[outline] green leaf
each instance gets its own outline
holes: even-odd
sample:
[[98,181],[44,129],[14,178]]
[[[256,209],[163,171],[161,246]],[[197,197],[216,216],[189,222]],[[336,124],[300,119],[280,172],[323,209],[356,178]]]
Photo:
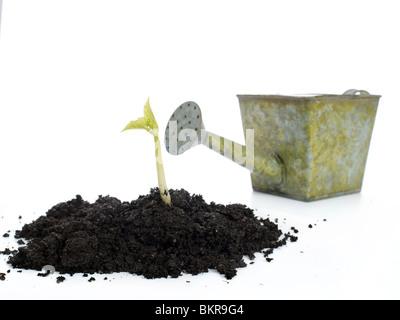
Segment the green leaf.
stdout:
[[155,117],[150,106],[150,103],[148,98],[144,106],[144,117],[146,118],[148,126],[151,128],[149,129],[158,129],[158,125],[156,121]]
[[122,132],[126,130],[133,129],[144,129],[146,130],[154,136],[158,136],[158,126],[154,115],[150,106],[149,99],[148,99],[144,106],[144,117],[140,117],[138,120],[129,122],[129,123],[122,131]]
[[145,117],[141,117],[135,121],[130,121],[126,127],[122,130],[122,132],[127,130],[134,129],[144,129],[148,131],[149,131],[150,128],[149,128],[147,119]]

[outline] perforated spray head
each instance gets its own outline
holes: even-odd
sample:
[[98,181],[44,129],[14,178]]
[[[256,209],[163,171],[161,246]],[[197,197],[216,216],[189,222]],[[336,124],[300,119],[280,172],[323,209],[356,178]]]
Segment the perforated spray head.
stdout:
[[200,108],[196,102],[189,101],[180,105],[174,112],[170,118],[165,131],[165,145],[168,152],[174,155],[179,155],[196,146],[202,142],[202,131],[204,127]]

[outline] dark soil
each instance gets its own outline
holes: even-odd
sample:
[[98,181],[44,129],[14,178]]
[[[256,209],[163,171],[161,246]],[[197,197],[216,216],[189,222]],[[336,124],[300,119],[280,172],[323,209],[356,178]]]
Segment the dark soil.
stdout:
[[93,205],[85,201],[79,195],[70,201],[58,204],[49,210],[46,215],[29,224],[24,225],[21,231],[16,231],[15,238],[28,240],[26,245],[11,253],[9,263],[16,268],[41,270],[46,265],[54,266],[55,270],[62,274],[127,272],[142,275],[147,278],[178,277],[184,272],[195,275],[211,269],[215,269],[229,279],[235,276],[237,268],[246,266],[243,257],[247,256],[253,259],[256,252],[263,252],[267,260],[274,249],[286,244],[287,240],[296,241],[298,237],[288,234],[283,234],[276,224],[267,219],[260,219],[255,216],[252,209],[240,204],[221,205],[213,203],[207,204],[200,195],[190,195],[186,190],[170,190],[173,206],[169,207],[162,202],[157,187],[148,194],[130,202],[122,202],[116,198],[108,196],[100,196]]

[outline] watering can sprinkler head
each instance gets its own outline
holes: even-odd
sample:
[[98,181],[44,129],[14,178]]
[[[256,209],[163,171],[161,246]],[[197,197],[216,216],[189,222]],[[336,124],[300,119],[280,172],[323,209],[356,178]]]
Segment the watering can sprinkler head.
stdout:
[[205,131],[200,108],[194,101],[189,101],[180,105],[173,113],[168,122],[165,132],[165,145],[168,152],[174,155],[179,155],[196,146],[202,142],[202,132],[204,137]]
[[272,186],[281,184],[284,180],[285,172],[282,161],[278,155],[274,153],[265,155],[263,157],[255,156],[254,149],[254,129],[246,129],[246,146],[244,146],[206,130],[204,124],[202,117],[201,110],[198,104],[192,101],[187,101],[179,106],[174,112],[170,118],[165,131],[165,145],[168,152],[173,155],[179,155],[198,145],[202,145],[222,155],[240,165],[245,167],[253,173],[268,179]]

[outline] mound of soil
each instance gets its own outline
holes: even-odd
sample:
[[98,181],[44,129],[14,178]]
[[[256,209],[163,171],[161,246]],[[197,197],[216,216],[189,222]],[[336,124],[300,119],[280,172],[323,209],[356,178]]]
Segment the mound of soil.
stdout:
[[283,234],[276,224],[267,219],[260,219],[255,216],[252,209],[240,204],[221,205],[213,203],[207,204],[200,195],[190,195],[186,190],[170,190],[173,206],[169,207],[162,202],[157,187],[148,194],[130,202],[122,202],[116,198],[108,196],[100,196],[94,204],[84,201],[80,195],[70,201],[58,204],[49,210],[46,215],[29,224],[24,225],[21,231],[16,231],[15,237],[28,240],[26,245],[11,254],[8,262],[15,268],[42,270],[44,266],[51,265],[60,273],[101,273],[126,272],[142,275],[147,278],[178,277],[184,272],[196,275],[214,268],[229,279],[235,276],[237,268],[246,266],[243,257],[248,256],[253,260],[255,252],[264,252],[266,257],[276,248],[286,244],[287,240],[294,241],[298,239],[290,234]]

